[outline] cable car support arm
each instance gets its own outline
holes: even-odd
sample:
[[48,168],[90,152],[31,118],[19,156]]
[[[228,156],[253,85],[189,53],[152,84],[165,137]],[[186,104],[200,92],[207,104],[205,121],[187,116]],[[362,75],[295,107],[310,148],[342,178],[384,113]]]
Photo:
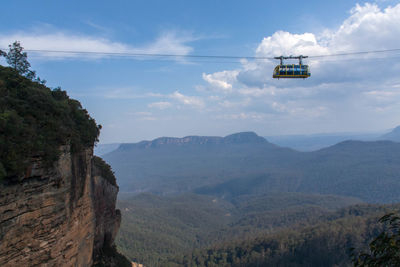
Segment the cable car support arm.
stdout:
[[305,56],[301,55],[299,56],[286,56],[274,57],[274,59],[279,59],[280,61],[280,65],[283,65],[283,60],[290,59],[298,59],[299,61],[299,65],[303,65],[302,59],[304,58],[308,58],[308,56]]

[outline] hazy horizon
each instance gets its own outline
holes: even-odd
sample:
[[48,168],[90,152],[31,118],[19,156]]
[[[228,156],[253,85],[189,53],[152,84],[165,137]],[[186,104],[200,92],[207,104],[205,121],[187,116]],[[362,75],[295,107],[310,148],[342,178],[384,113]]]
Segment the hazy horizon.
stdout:
[[[317,136],[321,136],[328,135],[326,136],[357,135],[377,135],[384,134],[392,130],[398,126],[388,129],[359,132],[320,132],[305,134],[300,133],[275,135],[271,134],[272,135],[263,135],[256,132],[255,133],[259,136],[266,138],[271,137],[280,137],[278,136],[287,137],[292,137],[301,136],[308,137]],[[167,137],[176,138],[182,138],[192,136],[203,136],[207,137],[211,136],[218,137],[224,137],[233,134],[240,133],[242,132],[233,132],[225,135],[219,135],[207,134],[203,135],[197,134],[192,134],[180,136],[157,136],[153,138],[147,138],[139,140],[127,141],[123,141],[119,142],[119,141],[107,143],[100,142],[96,143],[99,145],[103,145],[127,143],[135,143],[143,141],[150,141],[159,138]],[[243,132],[255,132],[253,131],[241,131]]]

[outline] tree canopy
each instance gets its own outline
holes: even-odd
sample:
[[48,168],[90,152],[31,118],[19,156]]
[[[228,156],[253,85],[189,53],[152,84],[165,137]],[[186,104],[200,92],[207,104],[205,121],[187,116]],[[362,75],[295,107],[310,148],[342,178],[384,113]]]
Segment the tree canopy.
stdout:
[[358,267],[365,266],[400,266],[400,217],[394,213],[390,213],[380,218],[379,222],[386,226],[382,232],[369,244],[369,252],[362,252],[358,254],[353,254],[353,260],[354,266]]
[[14,43],[9,45],[9,49],[8,53],[5,52],[0,50],[0,56],[4,56],[5,57],[7,62],[11,68],[12,68],[21,75],[25,76],[29,79],[34,80],[43,84],[47,83],[46,82],[45,80],[40,79],[40,77],[36,77],[36,72],[32,70],[30,70],[31,64],[29,63],[27,53],[22,51],[24,49],[21,45],[19,41],[15,41]]
[[23,52],[23,48],[18,41],[16,41],[11,45],[9,45],[9,52],[5,55],[7,62],[10,66],[21,74],[25,74],[28,73],[29,69],[31,66],[27,59],[27,53]]
[[59,157],[61,145],[70,145],[73,152],[92,146],[97,141],[101,126],[97,125],[95,121],[81,105],[79,101],[69,98],[66,92],[58,88],[52,90],[39,82],[31,80],[21,75],[12,68],[0,66],[0,179],[7,177],[9,181],[22,175],[26,169],[32,156],[41,156],[48,167]]

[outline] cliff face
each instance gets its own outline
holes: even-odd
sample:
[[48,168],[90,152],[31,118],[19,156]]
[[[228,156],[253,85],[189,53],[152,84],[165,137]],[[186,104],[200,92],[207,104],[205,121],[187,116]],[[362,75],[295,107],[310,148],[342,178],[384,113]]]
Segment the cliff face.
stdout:
[[112,184],[104,178],[100,168],[94,164],[92,164],[92,175],[94,204],[95,220],[94,251],[95,256],[101,253],[102,249],[106,247],[110,247],[113,243],[120,227],[121,219],[121,215],[120,211],[115,209],[118,190],[117,186]]
[[93,149],[87,149],[79,153],[70,154],[69,147],[64,147],[61,156],[52,169],[43,169],[40,157],[32,158],[30,167],[24,177],[21,177],[19,181],[0,185],[0,266],[91,266],[103,247],[111,247],[119,227],[121,217],[119,211],[115,210],[116,197],[119,188],[102,177],[102,173],[93,163]]

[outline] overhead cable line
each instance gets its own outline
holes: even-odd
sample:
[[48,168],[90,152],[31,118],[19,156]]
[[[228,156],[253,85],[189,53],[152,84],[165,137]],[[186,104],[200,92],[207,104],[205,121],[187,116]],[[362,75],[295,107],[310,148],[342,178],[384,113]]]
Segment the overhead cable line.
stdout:
[[[191,60],[183,61],[183,60],[180,62],[184,63],[191,64],[203,63],[222,64],[241,64],[241,62],[237,60],[238,61],[230,61],[222,60],[218,61],[214,60]],[[171,58],[167,59],[160,58],[158,59],[144,59],[143,62],[168,62],[175,63],[180,61],[177,60],[175,60]],[[41,58],[41,56],[31,55],[30,54],[30,58]]]
[[341,56],[354,55],[371,54],[382,53],[391,52],[395,52],[400,51],[400,48],[396,48],[396,49],[376,50],[368,51],[348,52],[334,54],[320,55],[309,56],[309,58],[317,58],[326,57]]
[[[52,50],[30,49],[26,49],[25,52],[40,53],[50,53],[71,54],[101,56],[129,57],[141,57],[176,58],[186,58],[209,59],[234,59],[238,60],[242,59],[253,60],[274,60],[274,57],[245,56],[214,55],[200,55],[178,54],[170,54],[148,53],[115,52],[88,51],[59,50]],[[394,52],[400,52],[400,48],[395,48],[393,49],[377,50],[365,51],[345,52],[341,53],[320,55],[313,55],[307,56],[310,58],[318,58],[331,57],[346,56],[355,55],[372,54]]]
[[199,55],[177,54],[168,54],[146,53],[141,53],[119,52],[111,52],[89,51],[77,51],[55,50],[31,50],[27,49],[24,51],[28,52],[49,53],[79,54],[97,55],[114,56],[140,57],[166,57],[189,58],[203,58],[226,59],[248,59],[252,60],[261,59],[274,59],[271,57],[266,57],[244,56],[235,56],[213,55]]

